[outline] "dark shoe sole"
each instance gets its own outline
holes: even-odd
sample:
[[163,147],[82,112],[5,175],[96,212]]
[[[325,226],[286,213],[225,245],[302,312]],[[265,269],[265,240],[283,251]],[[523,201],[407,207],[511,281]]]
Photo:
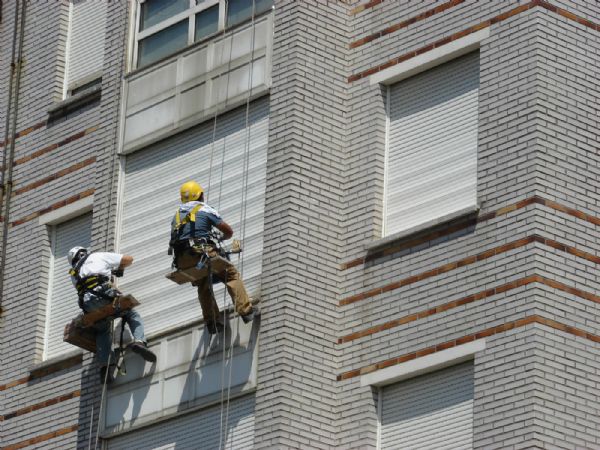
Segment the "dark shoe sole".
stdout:
[[131,345],[131,350],[135,353],[139,354],[143,359],[149,362],[156,362],[157,358],[155,354],[146,347],[140,344],[135,343]]

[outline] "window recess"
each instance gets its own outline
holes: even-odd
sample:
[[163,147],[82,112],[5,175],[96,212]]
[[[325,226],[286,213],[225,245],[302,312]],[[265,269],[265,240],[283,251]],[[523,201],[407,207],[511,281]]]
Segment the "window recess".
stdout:
[[383,237],[405,232],[423,224],[434,223],[441,218],[448,217],[459,211],[471,210],[477,206],[477,143],[478,121],[479,53],[475,51],[388,86],[387,106],[388,120],[385,184]]
[[99,86],[101,82],[104,59],[104,49],[106,26],[107,2],[92,0],[72,0],[69,4],[69,26],[66,50],[66,60],[63,98],[71,97]]

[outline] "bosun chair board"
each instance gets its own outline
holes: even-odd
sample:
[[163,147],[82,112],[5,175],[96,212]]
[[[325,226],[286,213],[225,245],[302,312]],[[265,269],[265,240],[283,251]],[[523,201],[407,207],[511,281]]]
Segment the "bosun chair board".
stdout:
[[128,310],[137,306],[141,303],[130,294],[116,297],[113,303],[105,306],[89,313],[80,314],[69,322],[64,328],[63,341],[94,353],[96,352],[96,348],[95,333],[91,326],[95,323],[103,319],[114,315],[117,310]]

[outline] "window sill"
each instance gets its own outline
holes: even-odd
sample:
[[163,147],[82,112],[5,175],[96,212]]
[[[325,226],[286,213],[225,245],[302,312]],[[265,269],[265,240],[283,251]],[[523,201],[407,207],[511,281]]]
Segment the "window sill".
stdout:
[[69,368],[80,364],[83,360],[83,350],[75,350],[70,352],[69,352],[36,364],[28,368],[31,379],[39,378],[61,370]]
[[475,204],[475,205],[467,207],[429,221],[399,232],[386,236],[382,238],[366,244],[364,249],[369,253],[373,252],[391,244],[416,235],[422,232],[445,224],[456,219],[477,214],[480,209],[480,204]]
[[49,123],[65,117],[71,113],[76,111],[88,105],[98,101],[101,99],[101,86],[98,85],[68,98],[51,106],[48,111],[49,117]]

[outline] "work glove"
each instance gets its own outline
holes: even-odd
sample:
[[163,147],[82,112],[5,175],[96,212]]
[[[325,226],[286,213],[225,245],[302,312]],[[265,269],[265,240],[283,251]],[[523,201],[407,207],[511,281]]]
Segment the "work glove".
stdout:
[[119,269],[114,270],[110,273],[116,277],[122,277],[124,274],[124,270],[123,268],[119,268]]

